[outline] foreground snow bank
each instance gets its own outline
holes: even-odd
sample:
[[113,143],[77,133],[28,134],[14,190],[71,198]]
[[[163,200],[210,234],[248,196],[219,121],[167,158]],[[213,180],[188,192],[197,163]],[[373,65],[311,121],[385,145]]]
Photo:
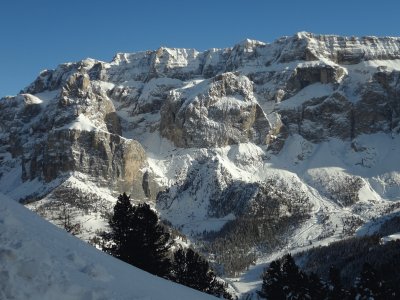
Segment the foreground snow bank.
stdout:
[[0,299],[50,299],[67,300],[134,299],[213,299],[213,297],[151,275],[111,257],[57,228],[14,201],[0,194]]

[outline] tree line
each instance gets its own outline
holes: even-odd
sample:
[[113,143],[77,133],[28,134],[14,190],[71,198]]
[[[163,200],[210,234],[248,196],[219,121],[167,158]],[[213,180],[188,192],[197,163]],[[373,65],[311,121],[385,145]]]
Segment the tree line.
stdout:
[[341,281],[339,270],[332,266],[329,271],[329,279],[325,281],[321,279],[314,273],[307,274],[299,269],[291,255],[287,254],[280,259],[271,262],[269,266],[264,272],[262,277],[263,281],[261,290],[258,293],[260,297],[267,299],[280,300],[304,300],[320,299],[329,300],[385,300],[398,299],[395,292],[380,277],[374,268],[368,263],[364,264],[361,272],[350,288],[345,288]]

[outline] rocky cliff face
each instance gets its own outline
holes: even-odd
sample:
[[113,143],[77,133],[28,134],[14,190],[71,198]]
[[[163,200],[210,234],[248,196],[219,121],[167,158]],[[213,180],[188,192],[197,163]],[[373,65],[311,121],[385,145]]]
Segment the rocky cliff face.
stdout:
[[43,72],[33,84],[26,89],[26,93],[2,100],[0,111],[2,123],[2,145],[3,153],[9,153],[16,167],[21,169],[20,178],[22,182],[37,180],[46,184],[62,177],[66,178],[74,172],[80,172],[89,176],[100,185],[108,187],[112,190],[141,191],[133,188],[141,186],[142,172],[146,164],[146,153],[140,144],[134,140],[126,139],[121,136],[121,125],[113,104],[96,84],[91,82],[90,77],[84,69],[92,62],[83,62],[72,66],[60,67],[68,74],[48,71]]
[[227,72],[201,84],[205,90],[194,95],[192,89],[181,89],[175,90],[170,94],[162,108],[161,112],[160,131],[161,135],[174,142],[179,147],[196,147],[200,148],[207,147],[223,146],[251,141],[257,144],[266,144],[270,126],[266,116],[254,97],[252,82],[246,77]]
[[[291,248],[331,239],[337,239],[354,232],[354,224],[361,224],[395,209],[400,195],[400,166],[397,157],[400,141],[398,137],[400,114],[400,38],[354,37],[325,36],[308,33],[299,33],[268,44],[247,39],[231,48],[203,51],[164,48],[138,53],[118,53],[110,63],[88,59],[75,63],[62,64],[54,70],[43,71],[33,83],[16,96],[0,99],[0,190],[18,199],[38,200],[36,207],[55,201],[70,190],[82,194],[77,198],[84,199],[95,193],[108,200],[120,192],[130,192],[136,200],[151,200],[161,215],[187,234],[198,238],[199,233],[222,230],[225,239],[229,239],[235,234],[247,235],[255,248],[267,230],[269,239],[284,239]],[[261,223],[246,221],[255,211]],[[266,220],[273,215],[275,230]],[[286,194],[296,195],[288,204]],[[242,224],[251,224],[252,234]]]

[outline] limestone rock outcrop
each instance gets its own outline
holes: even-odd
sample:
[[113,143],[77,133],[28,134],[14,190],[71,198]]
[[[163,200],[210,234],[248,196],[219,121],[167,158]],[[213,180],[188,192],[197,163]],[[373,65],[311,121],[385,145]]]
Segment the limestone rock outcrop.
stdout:
[[22,176],[23,180],[32,180],[36,178],[42,179],[49,182],[69,172],[77,171],[88,175],[96,179],[101,185],[111,187],[121,191],[132,191],[134,184],[138,185],[142,177],[141,169],[146,165],[146,155],[143,149],[139,143],[133,140],[127,140],[117,135],[102,131],[85,131],[74,129],[63,129],[61,130],[52,130],[48,135],[46,139],[40,143],[35,144],[32,152],[24,153],[22,164]]
[[254,96],[252,83],[246,76],[239,76],[233,73],[225,73],[202,85],[205,89],[193,94],[191,89],[176,90],[170,94],[161,111],[160,133],[175,143],[179,147],[193,147],[202,148],[231,145],[250,141],[259,144],[265,144],[270,127],[269,122]]
[[[147,166],[146,154],[142,146],[137,141],[122,137],[120,119],[117,114],[113,103],[95,82],[91,81],[87,71],[81,67],[86,64],[82,63],[60,69],[66,69],[68,74],[58,74],[62,71],[45,72],[26,90],[35,94],[27,93],[3,99],[0,104],[0,120],[1,148],[4,153],[9,152],[16,165],[20,164],[21,172],[21,178],[23,182],[37,180],[45,184],[65,178],[76,172],[86,175],[89,180],[95,181],[98,185],[120,192],[134,192],[140,197],[145,197],[141,185],[143,173],[142,169]],[[45,86],[48,90],[44,91]]]

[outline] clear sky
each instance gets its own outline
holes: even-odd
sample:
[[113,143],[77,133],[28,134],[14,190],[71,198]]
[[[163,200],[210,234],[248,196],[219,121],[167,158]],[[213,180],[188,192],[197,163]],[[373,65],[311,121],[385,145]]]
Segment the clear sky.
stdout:
[[158,48],[159,46],[194,48],[201,50],[212,48],[230,47],[246,38],[270,42],[283,35],[292,35],[300,30],[324,34],[355,35],[400,36],[400,0],[338,0],[334,1],[298,0],[202,0],[198,1],[182,0],[57,0],[0,0],[0,96],[15,94],[34,80],[41,70],[54,68],[61,63],[80,60],[89,57],[109,62],[116,52],[132,52]]

